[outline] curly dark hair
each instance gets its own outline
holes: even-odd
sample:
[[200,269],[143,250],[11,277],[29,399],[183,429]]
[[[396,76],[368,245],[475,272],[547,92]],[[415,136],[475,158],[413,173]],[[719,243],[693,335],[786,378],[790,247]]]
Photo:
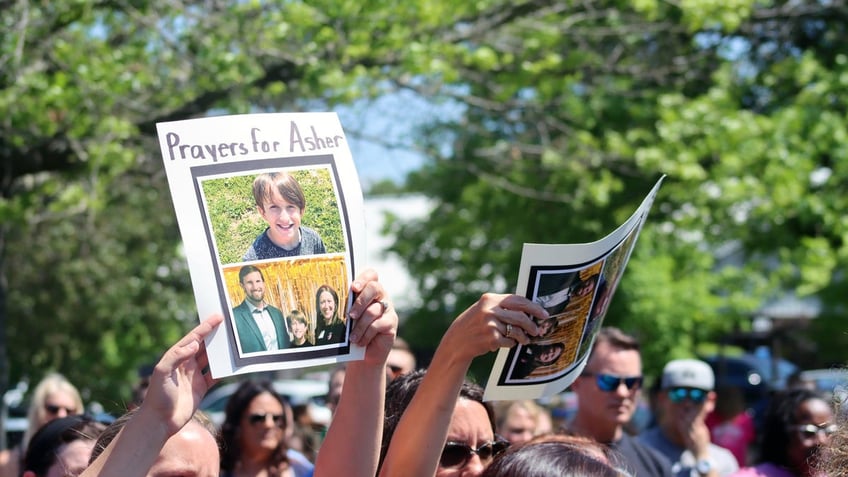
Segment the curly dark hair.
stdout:
[[[389,384],[386,391],[385,404],[385,414],[381,449],[378,470],[378,475],[393,435],[402,416],[418,389],[426,373],[426,369],[420,369],[398,377]],[[496,428],[494,412],[491,404],[483,401],[483,389],[478,385],[466,380],[461,387],[458,399],[463,398],[478,402],[485,408],[493,434],[496,433]]]
[[790,389],[776,394],[772,397],[764,414],[762,433],[763,437],[760,447],[760,460],[789,468],[794,467],[789,460],[789,454],[788,450],[793,436],[791,427],[796,424],[797,412],[800,405],[806,401],[813,399],[825,400],[819,393],[808,389]]
[[848,413],[846,408],[848,401],[841,400],[839,396],[835,396],[835,401],[837,412],[837,431],[831,436],[829,441],[822,450],[822,457],[817,460],[818,465],[817,469],[829,477],[848,477]]
[[[238,441],[238,432],[243,415],[253,399],[260,394],[267,393],[276,399],[285,410],[286,402],[274,389],[270,381],[249,381],[243,381],[227,402],[225,410],[225,419],[221,427],[221,440],[219,444],[221,451],[221,467],[223,471],[232,472],[241,457],[241,450]],[[286,455],[287,449],[285,439],[281,438],[279,444],[268,463],[268,467],[283,469],[287,467],[289,462]],[[282,425],[283,430],[289,423],[284,421]]]

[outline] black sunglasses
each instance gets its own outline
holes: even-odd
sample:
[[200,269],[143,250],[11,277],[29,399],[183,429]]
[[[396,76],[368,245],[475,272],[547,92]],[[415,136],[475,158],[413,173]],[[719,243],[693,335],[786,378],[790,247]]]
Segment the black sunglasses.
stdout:
[[504,451],[509,447],[509,443],[504,440],[497,440],[481,444],[476,450],[465,443],[449,441],[445,444],[440,458],[439,465],[444,468],[455,467],[464,467],[468,462],[473,454],[477,454],[482,462],[487,463],[497,455]]
[[265,414],[251,414],[248,416],[248,420],[251,425],[255,425],[267,422],[267,419],[270,417],[275,425],[280,426],[285,422],[285,416],[282,414],[275,414],[267,413]]
[[599,389],[605,392],[615,392],[623,382],[628,390],[640,389],[643,381],[643,376],[637,376],[625,377],[616,375],[599,373],[585,372],[581,376],[596,377],[596,382]]
[[696,388],[687,388],[679,387],[677,388],[672,388],[668,390],[668,396],[673,403],[679,403],[687,399],[697,404],[703,403],[706,399],[708,391]]
[[54,415],[59,414],[60,410],[64,410],[67,415],[72,415],[76,414],[76,410],[73,408],[71,408],[49,404],[44,404],[44,408],[49,414]]

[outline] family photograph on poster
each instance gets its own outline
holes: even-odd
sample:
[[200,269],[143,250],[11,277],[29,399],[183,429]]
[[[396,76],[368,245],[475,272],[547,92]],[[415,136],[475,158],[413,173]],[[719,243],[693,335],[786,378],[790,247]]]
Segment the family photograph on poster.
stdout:
[[523,248],[516,293],[531,299],[546,309],[548,316],[546,320],[534,319],[541,332],[526,345],[518,344],[511,348],[501,348],[498,352],[484,392],[484,400],[508,400],[535,399],[560,393],[568,387],[580,373],[585,365],[593,342],[606,314],[610,302],[662,181],[661,177],[630,218],[607,236],[595,242],[583,244],[524,244]]
[[[237,351],[237,364],[278,360],[289,361],[344,354],[348,328],[343,312],[348,283],[342,280],[346,247],[343,223],[329,156],[323,157],[327,164],[314,164],[323,159],[319,156],[307,160],[311,165],[271,169],[257,174],[254,169],[243,175],[215,176],[199,180],[204,204],[204,220],[210,223],[217,261],[223,266],[224,283],[227,290],[228,308],[232,310],[229,329],[231,346]],[[294,158],[286,161],[268,161],[268,165],[280,162],[290,165],[300,163],[304,158]]]
[[361,190],[344,133],[335,113],[282,113],[223,116],[158,124],[160,144],[201,317],[216,312],[225,316],[224,323],[212,336],[207,345],[212,373],[216,378],[243,373],[311,366],[361,358],[363,351],[349,342],[350,324],[346,317],[352,298],[348,294],[356,265],[362,261],[364,228]]

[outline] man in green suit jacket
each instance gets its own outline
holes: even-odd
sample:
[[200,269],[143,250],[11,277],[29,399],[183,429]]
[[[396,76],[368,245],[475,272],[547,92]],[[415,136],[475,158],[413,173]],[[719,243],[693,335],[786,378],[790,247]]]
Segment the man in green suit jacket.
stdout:
[[265,283],[263,274],[260,269],[252,265],[248,265],[241,268],[239,272],[240,284],[244,291],[246,296],[244,301],[233,309],[236,330],[242,353],[250,353],[290,348],[290,337],[283,314],[279,309],[264,302]]

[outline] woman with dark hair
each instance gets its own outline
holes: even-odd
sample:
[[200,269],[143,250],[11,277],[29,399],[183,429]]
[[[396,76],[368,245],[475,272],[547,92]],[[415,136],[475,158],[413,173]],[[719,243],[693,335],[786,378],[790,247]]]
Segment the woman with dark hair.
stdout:
[[513,447],[497,457],[483,472],[482,477],[624,477],[628,475],[614,467],[604,446],[588,438],[576,436],[560,435],[549,435],[536,438],[522,445]]
[[333,288],[328,285],[322,285],[317,289],[315,297],[315,308],[317,311],[315,337],[315,345],[321,345],[332,344],[344,342],[346,333],[346,325],[341,316],[339,295]]
[[532,317],[546,319],[548,315],[542,306],[519,295],[500,295],[487,293],[456,318],[443,337],[426,372],[419,371],[397,378],[387,389],[384,433],[382,443],[380,476],[423,477],[478,476],[495,455],[506,447],[506,441],[496,438],[494,416],[491,407],[482,401],[482,389],[466,381],[465,377],[473,358],[502,347],[511,347],[519,343],[527,345],[531,336],[537,336],[539,331]]
[[817,392],[806,389],[792,389],[776,394],[771,400],[764,416],[759,457],[761,463],[753,467],[744,468],[732,475],[739,477],[812,477],[816,475],[815,462],[820,449],[827,443],[831,434],[836,431],[832,407]]
[[86,415],[73,415],[53,420],[41,427],[33,436],[29,444],[23,465],[23,477],[56,477],[75,476],[82,472],[87,466],[96,440],[107,426]]
[[[447,475],[469,465],[472,454],[476,454],[483,465],[488,464],[493,457],[508,447],[508,442],[495,436],[495,418],[492,404],[483,401],[483,388],[466,380],[461,384],[448,433],[448,440],[445,444],[439,459],[436,476]],[[385,416],[381,454],[381,464],[387,453],[397,426],[424,379],[427,370],[417,370],[394,379],[389,385],[386,393]],[[477,448],[469,446],[465,439],[460,439],[465,431],[477,435]]]
[[510,379],[525,379],[537,369],[541,367],[553,365],[557,361],[564,351],[565,347],[563,343],[555,342],[557,343],[539,344],[532,344],[523,347],[514,367]]
[[221,428],[221,444],[222,454],[221,463],[221,477],[303,477],[311,475],[314,466],[301,456],[295,460],[295,455],[289,453],[286,445],[285,428],[294,424],[287,422],[284,399],[273,389],[273,385],[267,381],[260,382],[244,381],[230,398],[225,409],[225,419]]

